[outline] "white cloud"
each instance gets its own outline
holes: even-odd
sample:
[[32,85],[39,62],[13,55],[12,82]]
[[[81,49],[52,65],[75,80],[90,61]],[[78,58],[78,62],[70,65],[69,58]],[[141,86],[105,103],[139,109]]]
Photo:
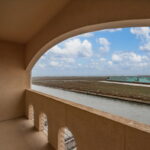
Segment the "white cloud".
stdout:
[[74,58],[70,58],[66,57],[68,58],[60,58],[60,62],[61,61],[68,63],[74,63],[75,62]]
[[83,40],[82,42],[79,38],[75,38],[73,39],[67,40],[64,44],[64,46],[62,47],[57,45],[52,48],[51,48],[50,52],[58,56],[63,57],[91,57],[93,53],[92,50],[92,44],[87,40]]
[[50,67],[51,66],[57,67],[60,66],[59,62],[55,61],[51,61],[50,63]]
[[45,68],[47,66],[43,63],[38,63],[38,66],[41,68]]
[[146,56],[139,55],[133,52],[123,52],[119,53],[116,53],[112,55],[112,61],[115,62],[123,64],[128,64],[132,66],[134,64],[144,63],[148,63],[149,62],[149,58]]
[[112,60],[116,62],[121,61],[123,59],[119,56],[121,55],[115,54],[112,55]]
[[110,48],[110,42],[105,38],[99,38],[98,41],[101,46],[100,45],[100,50],[103,52],[108,52]]
[[87,32],[89,33],[85,33],[78,36],[82,37],[86,37],[87,38],[95,36],[93,35],[95,34],[91,32]]
[[145,50],[150,51],[150,41],[141,46],[140,47],[141,50]]
[[139,37],[143,38],[144,37],[149,38],[150,28],[148,27],[133,27],[135,28],[131,28],[130,30],[132,34],[134,34]]
[[112,61],[108,61],[109,66],[110,65],[113,65],[113,62]]
[[113,32],[122,31],[122,28],[113,28],[115,29],[110,29],[100,30],[103,32]]
[[79,67],[81,67],[83,65],[79,63],[79,64],[76,65]]
[[[110,51],[111,45],[110,41],[107,38],[103,37],[97,39],[97,45],[92,44],[92,38],[87,38],[94,35],[91,33],[85,33],[87,34],[80,35],[67,40],[57,45],[52,48],[42,56],[35,66],[35,71],[37,71],[41,74],[45,73],[51,75],[87,75],[107,75],[112,74],[117,75],[122,74],[120,75],[139,74],[150,74],[150,52],[146,55],[142,52],[142,54],[133,52],[129,52],[125,51],[119,52],[114,50],[110,53],[102,53]],[[136,36],[136,37],[140,39],[142,43],[141,42],[140,49],[143,50],[148,50],[150,47],[150,28],[133,28],[129,31]],[[110,32],[120,31],[123,29],[110,29],[108,30],[104,30]],[[95,55],[92,46],[97,47],[98,45],[99,53],[95,48]],[[85,41],[84,39],[79,36],[87,37]]]
[[106,61],[106,59],[104,58],[100,58],[101,63],[102,62]]
[[131,33],[137,36],[137,38],[140,38],[142,43],[142,46],[141,44],[139,48],[142,50],[150,51],[150,28],[148,27],[134,27],[136,28],[131,28],[130,31]]
[[50,49],[48,53],[47,52],[48,61],[50,61],[49,64],[51,66],[60,67],[65,68],[74,65],[75,68],[75,65],[76,59],[81,58],[88,58],[92,56],[93,54],[92,48],[92,44],[87,40],[83,40],[83,41],[78,38],[74,38],[64,41],[64,43],[60,45],[57,45]]
[[[134,52],[127,52],[123,51],[121,52],[117,52],[113,54],[112,55],[111,59],[109,61],[108,59],[109,69],[106,65],[106,67],[110,72],[115,74],[118,75],[136,75],[149,74],[150,62],[150,57],[147,56],[149,55],[144,55],[138,54]],[[111,63],[110,61],[112,61],[112,65]]]

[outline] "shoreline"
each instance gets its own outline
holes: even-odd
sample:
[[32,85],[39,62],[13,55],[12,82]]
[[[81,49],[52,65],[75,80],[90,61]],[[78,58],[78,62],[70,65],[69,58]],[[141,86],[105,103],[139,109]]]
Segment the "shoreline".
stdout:
[[135,82],[123,81],[109,80],[104,80],[107,82],[112,82],[116,83],[114,82],[122,84],[120,83],[128,83],[126,84],[130,83],[128,84],[133,84],[137,85],[135,84],[140,85],[150,85],[150,83],[140,82]]
[[51,88],[60,89],[67,91],[69,91],[79,93],[90,95],[101,97],[110,98],[121,100],[126,101],[139,103],[146,104],[150,104],[150,102],[145,101],[143,100],[131,98],[117,96],[104,94],[100,93],[96,93],[87,91],[83,91],[74,89],[68,89],[55,87],[43,85],[42,84],[38,84],[32,83],[33,85],[37,85]]

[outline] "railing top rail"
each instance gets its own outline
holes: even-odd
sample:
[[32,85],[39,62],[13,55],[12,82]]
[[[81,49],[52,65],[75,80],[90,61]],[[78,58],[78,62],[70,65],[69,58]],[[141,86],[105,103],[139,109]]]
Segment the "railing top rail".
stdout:
[[74,102],[67,100],[66,100],[53,96],[37,91],[30,89],[26,89],[27,92],[30,92],[35,93],[39,95],[44,96],[57,101],[64,104],[72,106],[77,108],[88,112],[96,115],[99,116],[106,118],[121,124],[134,128],[150,133],[150,125],[148,125],[141,123],[131,120],[115,115],[105,112],[98,110],[87,106],[81,105],[83,104],[78,104]]

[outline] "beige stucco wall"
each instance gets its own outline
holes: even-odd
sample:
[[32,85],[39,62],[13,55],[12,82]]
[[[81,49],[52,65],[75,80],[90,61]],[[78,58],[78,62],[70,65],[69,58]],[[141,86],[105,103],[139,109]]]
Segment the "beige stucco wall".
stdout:
[[[47,25],[30,40],[27,42],[25,46],[8,42],[0,42],[0,121],[16,118],[25,114],[25,89],[29,87],[30,77],[30,70],[32,66],[41,55],[43,53],[51,47],[63,40],[77,34],[95,30],[116,27],[138,26],[145,25],[150,25],[150,21],[144,19],[150,19],[150,0],[81,0],[71,0]],[[150,150],[150,129],[146,126],[137,124],[132,121],[125,120],[109,114],[105,113],[83,106],[62,100],[36,93],[31,90],[26,90],[26,106],[33,104],[35,111],[34,115],[35,119],[35,127],[39,129],[39,116],[42,111],[47,114],[49,125],[49,131],[48,138],[50,143],[57,149],[58,141],[58,132],[60,128],[67,127],[71,130],[77,142],[78,150],[122,150]],[[28,71],[25,71],[26,67]]]
[[99,29],[109,28],[116,27],[139,26],[143,26],[150,25],[150,21],[144,19],[150,19],[150,10],[149,8],[150,4],[150,0],[117,0],[72,0],[51,20],[50,20],[48,24],[39,32],[27,43],[26,52],[26,67],[31,68],[32,66],[43,52],[44,52],[49,48],[61,41],[74,35],[82,33]]
[[132,121],[106,113],[75,103],[57,98],[31,90],[26,90],[26,113],[27,113],[29,105],[33,105],[34,109],[35,127],[39,130],[39,116],[43,111],[47,115],[48,121],[48,139],[50,144],[56,149],[58,145],[58,134],[59,130],[63,127],[68,127],[75,137],[77,145],[77,150],[150,150],[150,126],[145,125],[136,123],[137,122]]
[[15,118],[24,114],[24,92],[26,84],[26,77],[24,61],[24,55],[23,57],[24,51],[24,47],[20,45],[8,42],[2,42],[1,40],[0,45],[0,121],[10,119]]

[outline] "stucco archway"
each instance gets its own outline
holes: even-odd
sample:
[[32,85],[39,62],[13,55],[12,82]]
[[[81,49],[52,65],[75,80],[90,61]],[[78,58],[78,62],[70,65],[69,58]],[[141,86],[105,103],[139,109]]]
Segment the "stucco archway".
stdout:
[[134,27],[145,26],[149,26],[150,24],[150,19],[141,19],[135,20],[137,19],[133,20],[135,19],[131,20],[117,21],[105,23],[92,25],[87,26],[70,31],[63,34],[51,40],[44,45],[43,46],[43,47],[38,50],[31,60],[27,65],[26,69],[29,73],[32,69],[32,68],[37,61],[44,53],[57,44],[71,37],[81,34],[94,31],[106,29],[117,28]]
[[61,127],[63,128],[59,129],[58,138],[58,150],[77,150],[77,146],[74,136],[70,130],[66,127]]

